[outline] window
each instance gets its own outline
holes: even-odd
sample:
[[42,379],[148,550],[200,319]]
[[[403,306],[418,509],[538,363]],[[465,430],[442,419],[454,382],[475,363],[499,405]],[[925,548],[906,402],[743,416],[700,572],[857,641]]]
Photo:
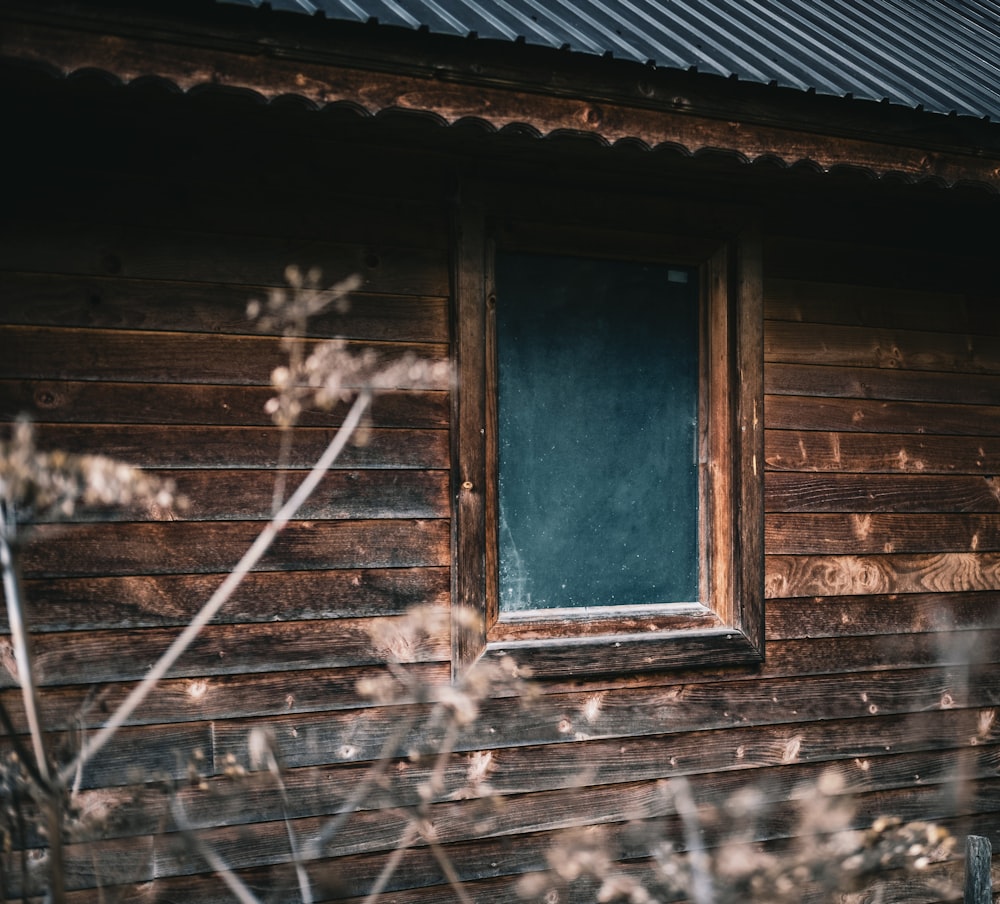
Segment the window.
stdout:
[[676,237],[635,226],[659,222],[653,215],[624,225],[539,223],[489,211],[486,204],[463,208],[456,231],[455,312],[458,379],[453,418],[455,492],[453,598],[481,612],[484,625],[474,630],[457,621],[453,632],[456,669],[483,655],[510,654],[542,674],[567,676],[760,662],[762,655],[762,321],[758,245],[750,228],[712,229]]

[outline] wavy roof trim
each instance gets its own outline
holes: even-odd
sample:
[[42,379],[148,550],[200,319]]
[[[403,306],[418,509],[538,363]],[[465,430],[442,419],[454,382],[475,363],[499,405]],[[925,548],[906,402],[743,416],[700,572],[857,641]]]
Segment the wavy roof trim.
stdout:
[[[1000,121],[1000,0],[829,0],[269,0],[271,8],[358,22],[371,22],[440,34],[523,43],[621,59],[673,69],[690,70],[835,96],[886,102],[927,111]],[[263,0],[218,0],[257,8]]]

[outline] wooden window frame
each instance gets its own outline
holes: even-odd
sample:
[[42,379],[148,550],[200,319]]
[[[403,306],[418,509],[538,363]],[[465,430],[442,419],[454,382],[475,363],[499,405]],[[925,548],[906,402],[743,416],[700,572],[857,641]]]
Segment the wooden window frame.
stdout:
[[[589,226],[564,230],[526,218],[509,229],[510,217],[498,218],[485,202],[470,203],[467,195],[456,211],[453,235],[453,317],[456,375],[452,413],[453,524],[452,528],[453,670],[457,674],[482,657],[510,656],[537,675],[559,677],[757,664],[763,660],[763,354],[760,244],[758,231],[741,216],[721,232],[715,219],[704,235],[695,228],[681,236],[645,235],[636,249],[634,231],[629,234],[630,259],[653,259],[699,268],[702,300],[699,467],[701,568],[699,602],[500,613],[498,604],[496,372],[492,265],[496,247],[602,257],[618,257],[608,247],[609,230]],[[480,618],[457,617],[463,608]]]

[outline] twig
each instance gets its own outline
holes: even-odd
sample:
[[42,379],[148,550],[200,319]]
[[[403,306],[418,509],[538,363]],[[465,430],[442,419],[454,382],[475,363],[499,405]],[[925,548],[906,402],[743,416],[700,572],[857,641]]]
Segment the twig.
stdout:
[[14,647],[14,655],[18,673],[18,682],[21,686],[26,718],[38,772],[46,789],[51,783],[43,737],[32,660],[16,570],[16,563],[8,539],[7,528],[4,524],[0,529],[0,563],[3,573],[3,584],[11,636]]
[[37,771],[37,798],[44,816],[49,847],[49,872],[51,898],[54,904],[62,904],[65,898],[62,839],[62,815],[58,788],[51,779],[40,719],[37,689],[15,559],[9,541],[16,523],[13,512],[4,505],[0,507],[0,564],[2,568],[4,593],[17,670]]
[[183,808],[178,798],[175,796],[171,798],[171,811],[178,828],[198,852],[219,876],[242,904],[261,904],[261,902],[233,872],[217,853],[198,836],[187,821]]
[[78,768],[85,764],[107,744],[196,638],[202,629],[230,598],[246,576],[259,561],[280,532],[315,489],[341,452],[359,423],[372,398],[371,390],[365,389],[360,392],[343,423],[322,455],[296,490],[262,531],[238,563],[194,618],[170,646],[136,688],[131,692],[101,729],[86,742],[75,759],[59,772],[60,783],[66,783]]
[[462,883],[451,861],[439,843],[433,839],[428,839],[431,850],[451,887],[462,904],[475,904],[463,888]]
[[335,836],[378,780],[387,770],[391,759],[402,740],[412,729],[416,721],[415,715],[411,714],[384,743],[375,762],[353,792],[343,803],[341,812],[324,826],[317,837],[309,845],[305,855],[306,859],[320,858],[323,849]]
[[294,830],[288,814],[288,800],[286,787],[281,775],[281,771],[273,750],[268,749],[268,767],[277,784],[282,804],[282,813],[289,841],[289,845],[302,899],[302,904],[313,904],[312,892],[308,875],[303,866],[303,862]]
[[691,898],[697,904],[713,904],[712,883],[708,868],[707,859],[699,833],[699,823],[696,805],[687,782],[682,776],[671,780],[671,788],[678,813],[681,817],[692,876]]
[[397,868],[403,856],[416,838],[418,832],[416,819],[411,819],[404,833],[381,870],[370,892],[364,900],[363,904],[374,904],[385,888],[389,880]]
[[30,776],[40,787],[44,787],[45,782],[37,768],[32,757],[28,753],[18,735],[17,730],[5,706],[0,700],[0,721],[11,742],[20,763],[24,765]]

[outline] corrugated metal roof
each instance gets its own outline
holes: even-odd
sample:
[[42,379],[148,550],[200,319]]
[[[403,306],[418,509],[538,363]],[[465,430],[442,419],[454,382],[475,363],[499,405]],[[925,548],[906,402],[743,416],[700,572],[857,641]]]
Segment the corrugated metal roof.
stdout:
[[[667,68],[690,69],[753,82],[895,104],[934,112],[1000,120],[1000,0],[784,0],[269,0],[271,8],[354,21],[428,30],[432,33],[512,41],[617,58]],[[221,0],[248,6],[262,6],[261,0]]]

